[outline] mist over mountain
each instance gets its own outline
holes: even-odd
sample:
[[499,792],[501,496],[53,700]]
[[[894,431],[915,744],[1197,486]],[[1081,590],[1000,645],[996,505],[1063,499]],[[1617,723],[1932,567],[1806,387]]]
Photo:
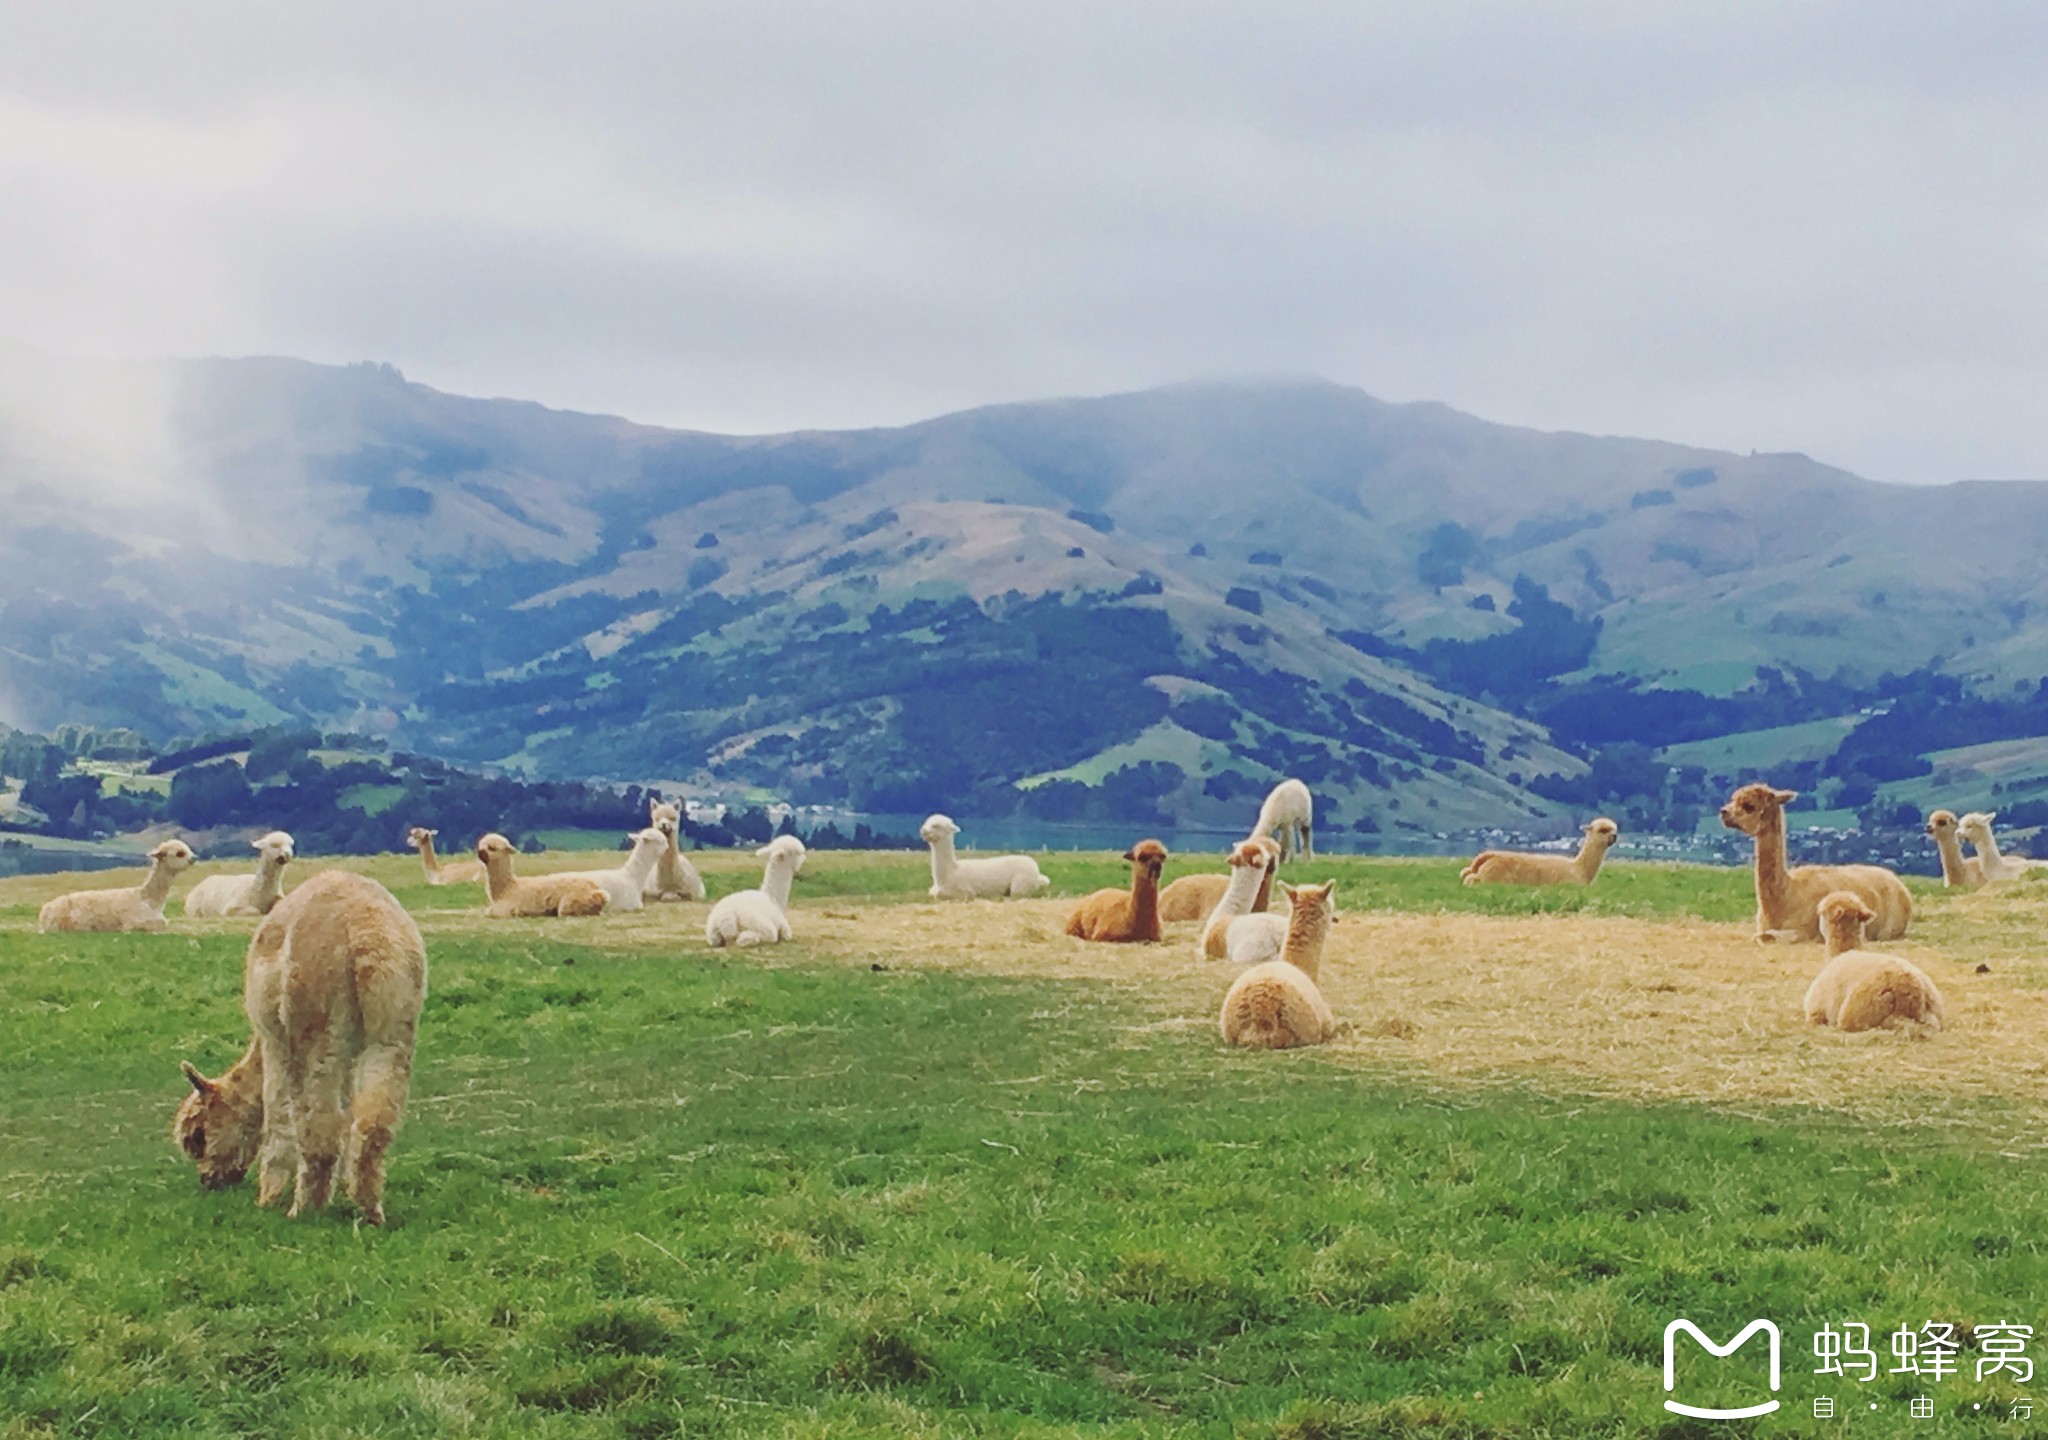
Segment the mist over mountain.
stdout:
[[[284,359],[90,363],[0,348],[0,720],[42,730],[68,720],[132,727],[155,740],[293,721],[368,731],[447,759],[555,776],[649,780],[872,809],[1222,821],[1283,773],[1310,779],[1341,826],[1559,825],[1606,798],[1679,808],[1731,768],[1803,764],[1853,809],[1937,768],[1926,730],[1864,720],[1974,704],[1979,744],[2048,734],[2038,688],[2048,669],[2048,483],[1880,485],[1792,454],[1735,456],[1656,441],[1533,432],[1307,379],[1185,385],[1128,395],[987,407],[898,428],[731,438],[439,393],[378,365],[331,367]],[[2048,772],[2028,750],[1996,783]],[[1871,754],[1839,756],[1858,731]]]

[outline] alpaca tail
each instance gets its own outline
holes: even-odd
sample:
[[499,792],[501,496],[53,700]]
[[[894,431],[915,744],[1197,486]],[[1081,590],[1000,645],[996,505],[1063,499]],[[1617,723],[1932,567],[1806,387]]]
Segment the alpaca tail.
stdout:
[[1223,1037],[1229,1043],[1247,1048],[1290,1048],[1301,1042],[1289,1020],[1286,996],[1270,986],[1254,985],[1238,996],[1234,1005],[1227,1006],[1221,1018]]
[[1941,1027],[1940,1017],[1923,989],[1905,974],[1886,974],[1872,978],[1852,988],[1843,998],[1838,1019],[1839,1028],[1846,1032],[1858,1032],[1883,1027],[1910,1028],[1913,1033],[1928,1034],[1938,1032]]

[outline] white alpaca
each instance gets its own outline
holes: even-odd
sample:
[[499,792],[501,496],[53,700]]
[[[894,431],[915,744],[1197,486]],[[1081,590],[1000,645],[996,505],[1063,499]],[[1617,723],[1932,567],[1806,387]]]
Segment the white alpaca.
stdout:
[[779,836],[755,852],[765,865],[761,887],[726,895],[714,905],[706,920],[706,943],[714,948],[729,946],[742,947],[786,941],[794,937],[788,913],[791,885],[805,862],[805,848],[795,836]]
[[164,906],[173,878],[194,863],[194,852],[181,840],[165,840],[149,852],[149,874],[140,887],[74,892],[56,897],[42,906],[38,914],[38,932],[72,931],[77,932],[165,931]]
[[260,856],[259,870],[253,875],[214,875],[201,880],[185,895],[184,912],[187,917],[267,915],[283,896],[282,882],[285,865],[295,857],[293,838],[286,832],[273,831],[250,843]]
[[650,825],[661,832],[669,844],[662,854],[654,875],[643,890],[643,899],[650,901],[702,901],[706,894],[704,883],[696,868],[681,854],[680,833],[681,812],[678,806],[655,800],[650,802]]
[[577,878],[590,880],[604,890],[607,897],[605,913],[634,912],[644,908],[644,896],[650,884],[654,883],[661,857],[669,848],[668,838],[658,829],[649,827],[632,834],[633,847],[625,862],[615,869],[574,872],[557,872],[557,879]]
[[1031,857],[1019,855],[986,857],[963,860],[955,858],[954,837],[961,828],[944,814],[933,814],[922,825],[919,832],[930,848],[933,882],[928,892],[934,899],[1022,898],[1050,888],[1050,882]]
[[1298,856],[1313,860],[1313,801],[1308,787],[1297,779],[1289,778],[1276,785],[1262,804],[1257,821],[1252,831],[1253,836],[1273,835],[1281,846],[1281,864]]
[[1958,823],[1959,835],[1975,847],[1985,881],[1992,882],[2021,878],[2037,870],[2048,869],[2048,861],[2002,855],[1992,832],[1992,825],[1997,812],[1971,812],[1962,816]]
[[1252,913],[1259,894],[1271,875],[1278,858],[1278,845],[1265,836],[1241,842],[1231,851],[1228,860],[1229,872],[1225,890],[1205,922],[1201,940],[1201,948],[1205,958],[1220,959],[1227,955],[1226,936],[1234,920]]

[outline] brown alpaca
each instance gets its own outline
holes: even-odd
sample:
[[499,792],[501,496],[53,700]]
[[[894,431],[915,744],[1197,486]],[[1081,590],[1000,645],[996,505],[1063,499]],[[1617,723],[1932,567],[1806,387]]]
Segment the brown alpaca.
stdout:
[[1601,817],[1583,827],[1584,838],[1576,856],[1519,852],[1486,851],[1479,854],[1460,872],[1463,884],[1510,884],[1532,886],[1567,884],[1588,885],[1594,880],[1609,849],[1618,841],[1618,828],[1613,820]]
[[485,866],[475,861],[464,861],[443,865],[435,853],[434,840],[439,831],[414,826],[407,831],[407,845],[419,851],[427,881],[431,885],[482,883],[486,876]]
[[1820,901],[1819,916],[1830,958],[1805,994],[1804,1009],[1810,1023],[1832,1025],[1846,1032],[1859,1032],[1883,1026],[1923,1033],[1939,1032],[1945,1021],[1945,1004],[1938,988],[1927,974],[1904,958],[1861,949],[1864,925],[1875,917],[1857,894],[1836,890]]
[[[1276,865],[1280,849],[1278,842],[1260,835],[1242,843],[1227,853],[1225,873],[1182,876],[1161,890],[1159,905],[1161,923],[1203,920],[1210,916],[1228,891],[1236,875],[1236,853],[1249,843],[1270,850]],[[1269,906],[1273,872],[1271,867],[1264,867],[1256,894],[1250,900],[1249,909],[1238,913],[1264,913]]]
[[1083,899],[1068,920],[1064,933],[1086,940],[1109,943],[1157,943],[1162,937],[1158,908],[1159,876],[1169,852],[1157,839],[1144,839],[1121,857],[1133,866],[1131,890],[1101,889]]
[[165,840],[149,852],[149,872],[141,887],[73,892],[56,897],[39,908],[37,927],[39,932],[163,932],[168,928],[162,912],[174,877],[194,864],[194,852],[181,840]]
[[604,887],[586,874],[566,874],[519,879],[513,873],[514,846],[502,834],[490,833],[478,840],[477,854],[486,871],[487,915],[494,918],[594,916],[603,913],[609,900]]
[[1321,956],[1334,914],[1333,881],[1320,886],[1300,886],[1289,889],[1292,906],[1282,958],[1249,967],[1235,979],[1225,998],[1218,1022],[1225,1043],[1252,1048],[1288,1048],[1325,1043],[1335,1032],[1334,1016],[1316,984]]
[[1935,840],[1939,852],[1945,888],[1970,890],[1981,888],[1986,882],[1982,860],[1977,857],[1966,857],[1962,855],[1956,814],[1943,809],[1930,813],[1924,831]]
[[287,895],[258,926],[245,961],[244,1007],[253,1033],[246,1053],[219,1080],[208,1079],[187,1061],[181,1068],[192,1089],[175,1116],[172,1136],[196,1164],[202,1184],[209,1190],[237,1184],[254,1164],[259,1167],[258,1205],[273,1206],[292,1188],[291,1217],[328,1204],[338,1172],[343,1189],[370,1224],[382,1224],[385,1158],[403,1116],[426,981],[426,958],[419,930],[387,890],[365,877],[326,870]]
[[1777,790],[1761,783],[1740,787],[1719,813],[1724,826],[1741,831],[1755,839],[1754,875],[1759,905],[1756,938],[1759,942],[1820,940],[1818,909],[1821,899],[1832,891],[1845,890],[1856,894],[1874,913],[1870,936],[1881,941],[1905,935],[1912,913],[1911,898],[1899,876],[1885,867],[1866,865],[1788,867],[1783,808],[1798,792]]

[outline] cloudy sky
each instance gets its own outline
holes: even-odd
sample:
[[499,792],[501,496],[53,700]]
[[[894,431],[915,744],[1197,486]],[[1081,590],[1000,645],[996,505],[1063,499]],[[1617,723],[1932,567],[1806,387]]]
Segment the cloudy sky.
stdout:
[[1441,399],[1494,420],[1812,454],[1881,479],[2048,475],[2048,8],[2034,4],[1436,3],[733,3],[131,5],[9,5],[0,39],[0,336],[59,351],[134,355],[288,353],[326,360],[388,359],[433,386],[727,431],[895,423],[978,403],[1235,374],[1320,373],[1392,399]]

